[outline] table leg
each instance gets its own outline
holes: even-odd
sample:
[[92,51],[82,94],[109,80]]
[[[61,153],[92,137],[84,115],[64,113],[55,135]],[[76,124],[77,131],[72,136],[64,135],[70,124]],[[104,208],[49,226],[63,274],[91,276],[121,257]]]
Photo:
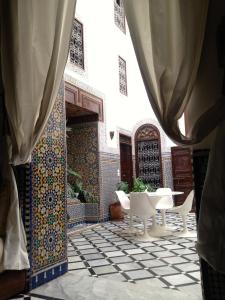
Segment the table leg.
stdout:
[[162,226],[157,225],[156,218],[156,217],[154,214],[152,217],[152,225],[150,229],[149,234],[154,237],[166,236],[171,235],[172,232],[164,229]]
[[162,219],[162,226],[165,227],[166,227],[166,212],[163,208],[161,211]]
[[142,235],[138,235],[136,238],[136,240],[141,241],[153,241],[157,240],[153,237],[149,235],[147,228],[147,218],[144,218],[143,221],[144,227],[144,231]]

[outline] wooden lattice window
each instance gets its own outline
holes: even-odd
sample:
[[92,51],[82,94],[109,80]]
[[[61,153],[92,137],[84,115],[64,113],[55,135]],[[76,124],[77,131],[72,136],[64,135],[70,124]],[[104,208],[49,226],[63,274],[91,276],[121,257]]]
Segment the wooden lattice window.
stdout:
[[125,20],[125,16],[124,9],[123,0],[114,0],[114,21],[116,25],[120,28],[122,32],[126,33]]
[[126,61],[119,56],[119,89],[121,94],[122,92],[122,94],[127,96],[127,76],[126,65]]
[[145,124],[140,127],[137,131],[135,135],[136,167],[136,176],[145,182],[150,184],[156,188],[162,185],[162,173],[161,152],[160,133],[158,129],[154,126],[149,124]]
[[83,35],[83,24],[76,19],[74,19],[73,23],[72,34],[70,42],[69,58],[71,63],[83,69],[84,69],[84,54]]

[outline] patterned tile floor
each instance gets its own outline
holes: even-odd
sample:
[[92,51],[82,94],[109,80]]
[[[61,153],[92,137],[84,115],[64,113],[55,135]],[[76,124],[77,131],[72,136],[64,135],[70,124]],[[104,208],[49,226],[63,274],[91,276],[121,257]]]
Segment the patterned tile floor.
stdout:
[[[190,237],[186,238],[172,236],[160,238],[154,238],[152,241],[144,242],[137,241],[134,236],[123,233],[128,226],[128,221],[123,222],[107,222],[70,236],[68,239],[68,249],[69,273],[76,275],[77,271],[82,272],[90,277],[105,278],[121,282],[128,282],[132,284],[137,284],[147,282],[157,287],[182,291],[188,291],[192,290],[200,291],[200,278],[198,257],[195,250],[195,238]],[[167,214],[167,224],[174,228],[181,228],[182,220],[174,214]],[[57,299],[32,293],[14,299],[44,299]],[[195,218],[195,214],[189,214],[188,223],[188,229],[194,232],[196,227]],[[141,224],[137,220],[134,224],[136,228],[141,228]]]
[[[123,231],[128,226],[127,222],[107,222],[98,227],[80,233],[69,238],[68,249],[69,270],[75,273],[77,269],[88,269],[90,276],[98,277],[109,277],[121,281],[127,281],[132,283],[136,283],[140,280],[150,280],[159,286],[167,288],[178,288],[182,286],[199,284],[200,278],[198,257],[195,250],[195,242],[196,238],[184,238],[172,236],[160,238],[156,238],[152,241],[148,242],[141,242],[136,240],[132,235],[124,234]],[[167,224],[175,228],[179,228],[182,223],[178,216],[172,214],[167,216]],[[190,213],[188,221],[188,226],[191,231],[195,230],[195,215]],[[136,228],[140,227],[139,223],[135,221]]]

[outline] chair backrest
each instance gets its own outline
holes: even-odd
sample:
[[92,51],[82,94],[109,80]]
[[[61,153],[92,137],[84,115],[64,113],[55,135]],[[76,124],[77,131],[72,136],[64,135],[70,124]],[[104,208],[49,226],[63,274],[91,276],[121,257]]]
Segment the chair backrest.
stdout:
[[192,190],[188,195],[185,201],[184,202],[181,206],[182,211],[185,213],[189,213],[191,211],[192,207],[192,205],[194,197],[194,190]]
[[165,194],[170,193],[172,192],[170,188],[158,188],[156,191],[156,193],[162,195],[162,197],[160,199],[159,203],[157,204],[157,208],[161,208],[161,207],[163,208],[164,206],[169,208],[169,207],[173,207],[174,204],[172,195],[167,195]]
[[134,215],[145,218],[148,217],[150,217],[155,214],[155,210],[152,204],[151,203],[150,198],[147,192],[134,192],[130,193],[130,205],[131,213]]
[[130,201],[128,197],[125,193],[124,191],[115,191],[115,192],[120,203],[123,209],[127,210],[130,209]]

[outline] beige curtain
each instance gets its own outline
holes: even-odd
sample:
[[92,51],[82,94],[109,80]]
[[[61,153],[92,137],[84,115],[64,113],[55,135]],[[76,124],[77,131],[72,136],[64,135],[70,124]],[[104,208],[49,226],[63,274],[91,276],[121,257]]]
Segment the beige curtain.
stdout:
[[[218,70],[212,69],[206,74],[201,70],[206,70],[207,59],[213,56],[212,46],[216,48],[216,30],[211,25],[219,22],[215,16],[209,21],[213,24],[207,24],[208,34],[214,36],[212,41],[206,45],[210,49],[207,56],[202,57],[202,51],[208,11],[208,0],[190,0],[186,1],[178,0],[124,0],[124,5],[131,36],[144,83],[153,109],[161,125],[168,136],[178,144],[185,145],[193,145],[202,141],[214,129],[219,126],[215,142],[211,150],[212,154],[208,168],[208,172],[202,197],[202,204],[198,230],[198,239],[197,248],[199,255],[205,259],[215,269],[225,272],[225,260],[223,256],[225,245],[223,232],[225,216],[224,204],[225,184],[224,178],[225,170],[224,149],[225,127],[222,121],[225,117],[225,96],[219,96],[222,88],[221,81],[217,80]],[[187,107],[191,130],[187,136],[182,135],[178,126],[178,121]],[[216,84],[211,82],[216,80]]]
[[208,0],[191,0],[187,1],[175,0],[142,0],[138,1],[132,0],[124,0],[125,10],[131,36],[144,83],[153,109],[160,123],[167,135],[177,143],[189,145],[200,142],[223,119],[225,112],[225,104],[224,97],[218,97],[216,104],[213,98],[211,102],[212,106],[206,111],[202,102],[202,107],[198,107],[197,115],[194,124],[192,124],[192,131],[188,137],[182,135],[178,127],[178,121],[182,116],[189,101],[195,82],[200,60],[203,41],[204,37],[208,6]]
[[[8,140],[9,160],[14,165],[23,164],[30,161],[31,154],[46,125],[49,116],[53,107],[66,63],[76,0],[9,0],[0,2],[1,7],[1,69],[5,98],[5,103],[10,130],[10,134]],[[25,236],[19,213],[18,196],[15,179],[11,169],[9,167],[4,180],[10,180],[11,190],[10,206],[7,224],[7,233],[4,251],[3,269],[23,269],[29,267],[25,244]]]

